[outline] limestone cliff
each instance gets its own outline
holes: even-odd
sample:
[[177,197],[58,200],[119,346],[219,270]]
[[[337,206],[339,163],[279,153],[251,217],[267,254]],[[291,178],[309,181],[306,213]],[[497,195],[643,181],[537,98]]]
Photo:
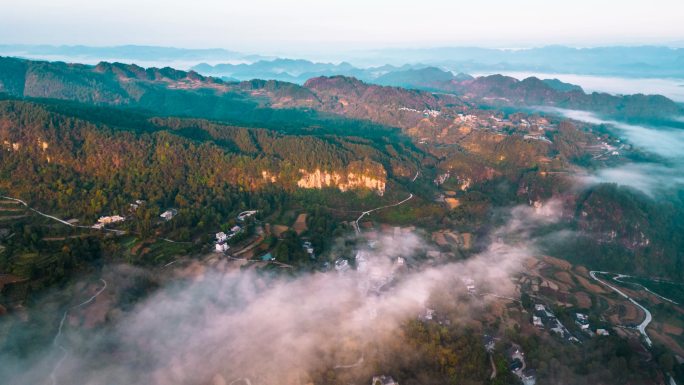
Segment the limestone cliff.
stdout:
[[297,182],[297,186],[301,188],[315,188],[320,189],[326,187],[335,187],[342,191],[361,189],[368,189],[374,191],[380,195],[384,194],[386,186],[386,173],[384,169],[381,165],[374,163],[354,162],[348,166],[345,171],[330,171],[318,169],[311,171],[300,169],[301,178]]

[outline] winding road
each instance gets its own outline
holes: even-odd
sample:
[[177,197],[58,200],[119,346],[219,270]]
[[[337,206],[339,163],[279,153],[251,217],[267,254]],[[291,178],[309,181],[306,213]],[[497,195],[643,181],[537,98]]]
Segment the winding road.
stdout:
[[[23,205],[28,209],[43,217],[51,219],[70,227],[77,228],[92,229],[92,227],[90,226],[75,225],[66,221],[62,219],[42,212],[29,206],[26,202],[17,198],[10,197],[6,196],[0,196],[1,198],[17,202]],[[119,230],[102,228],[101,230],[106,231],[112,232],[118,234],[125,234],[126,232],[122,230]]]
[[679,303],[675,301],[658,294],[652,291],[646,287],[638,283],[632,282],[626,282],[621,280],[621,278],[638,278],[630,275],[620,274],[616,274],[616,277],[613,278],[613,280],[619,282],[627,284],[635,285],[639,286],[644,290],[653,295],[661,299],[676,305],[679,305]]
[[396,203],[375,208],[367,211],[363,211],[361,215],[358,217],[354,223],[354,226],[356,234],[360,234],[359,222],[364,216],[368,215],[373,212],[383,209],[398,206],[408,201],[414,197],[415,196],[411,193],[408,198]]
[[57,372],[66,358],[68,351],[67,353],[66,347],[62,345],[59,341],[62,334],[63,326],[69,311],[79,308],[88,304],[95,300],[107,287],[107,282],[103,279],[99,279],[103,283],[103,287],[98,290],[95,294],[86,300],[76,305],[69,308],[64,312],[59,325],[58,331],[53,340],[53,346],[54,346],[62,351],[62,355],[50,373],[50,377],[52,385],[57,385]]
[[642,335],[648,347],[652,347],[652,342],[646,333],[646,329],[652,320],[652,316],[650,311],[630,297],[619,289],[611,285],[596,277],[596,274],[615,274],[610,272],[600,271],[590,271],[590,275],[593,279],[607,287],[611,289],[634,304],[634,305],[643,310],[645,314],[645,318],[643,322],[636,327]]

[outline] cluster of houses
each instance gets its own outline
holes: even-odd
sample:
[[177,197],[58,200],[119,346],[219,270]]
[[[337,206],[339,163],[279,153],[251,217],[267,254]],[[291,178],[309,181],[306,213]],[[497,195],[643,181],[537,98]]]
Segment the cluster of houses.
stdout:
[[145,204],[145,201],[143,200],[138,200],[140,199],[136,200],[135,199],[134,203],[129,203],[130,211],[135,211],[141,206]]
[[468,277],[467,277],[463,279],[463,283],[465,284],[467,292],[471,295],[475,295],[476,293],[475,281],[472,279]]
[[507,353],[509,364],[509,368],[511,372],[518,376],[524,385],[536,385],[536,373],[534,369],[528,368],[526,366],[524,355],[524,353],[519,345],[514,344],[508,349]]
[[[91,228],[98,229],[102,229],[108,225],[125,221],[125,217],[118,215],[114,215],[110,216],[101,216],[98,220]],[[176,209],[171,208],[160,214],[160,217],[166,221],[173,219],[178,213]],[[146,203],[144,200],[139,199],[129,204],[129,211],[134,212]]]
[[[585,332],[591,336],[594,334],[590,327],[589,317],[585,314],[581,313],[575,313],[575,323],[580,329]],[[610,335],[609,331],[601,328],[597,328],[595,334],[598,336],[606,336]]]
[[[224,232],[220,232],[215,234],[216,239],[215,244],[215,252],[227,252],[230,248],[227,242],[242,232],[243,228],[238,225],[234,225],[228,233]],[[244,211],[238,214],[237,219],[238,221],[243,222],[248,218],[256,214],[258,210],[247,210],[249,211]]]
[[405,107],[401,107],[397,110],[401,111],[414,112],[412,113],[422,114],[425,118],[432,117],[437,117],[441,115],[441,112],[437,110],[427,109],[425,109],[421,111],[416,109]]
[[306,241],[302,243],[302,246],[303,248],[311,258],[314,258],[314,249],[311,242],[310,241]]
[[235,236],[239,234],[244,230],[239,226],[237,225],[232,227],[228,233],[222,232],[216,233],[216,237],[215,250],[217,252],[226,252],[229,248],[228,241],[235,237]]
[[558,335],[565,340],[573,342],[579,342],[579,340],[573,335],[569,331],[545,305],[541,304],[536,304],[532,318],[533,325],[541,329],[547,328],[552,332]]

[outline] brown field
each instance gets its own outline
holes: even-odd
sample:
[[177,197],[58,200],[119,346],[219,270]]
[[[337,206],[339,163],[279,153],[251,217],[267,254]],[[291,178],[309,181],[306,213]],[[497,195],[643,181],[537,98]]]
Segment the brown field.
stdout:
[[574,286],[574,283],[569,273],[565,271],[561,271],[554,274],[554,277],[560,281],[561,282]]
[[285,232],[290,229],[288,228],[290,227],[283,225],[273,225],[271,228],[272,233],[277,237],[279,237]]
[[306,213],[302,213],[300,214],[299,214],[295,222],[292,227],[295,232],[299,235],[308,230],[307,223],[306,224],[307,215]]
[[449,209],[453,209],[452,210],[460,206],[460,202],[458,199],[449,197],[450,198],[445,198],[445,202],[449,208]]
[[667,323],[666,323],[662,325],[662,329],[664,333],[680,336],[678,335],[682,335],[683,332],[684,334],[684,329],[680,327]]
[[623,323],[637,323],[642,321],[644,317],[641,310],[635,306],[628,302],[624,302],[626,303],[620,305],[621,313],[621,318]]
[[590,276],[589,275],[589,271],[586,267],[579,265],[574,268],[577,273],[586,277]]
[[582,286],[586,289],[594,294],[603,294],[608,293],[602,287],[596,284],[589,282],[589,280],[585,278],[580,276],[576,276],[576,277]]
[[666,346],[675,353],[679,355],[684,356],[684,349],[671,337],[650,328],[649,327],[648,332],[650,337]]
[[587,293],[583,292],[577,292],[579,293],[575,293],[575,297],[577,300],[579,306],[583,308],[591,308],[592,304],[592,301],[590,297]]
[[547,263],[563,270],[570,270],[572,266],[569,262],[556,258],[548,256],[543,256],[543,260]]

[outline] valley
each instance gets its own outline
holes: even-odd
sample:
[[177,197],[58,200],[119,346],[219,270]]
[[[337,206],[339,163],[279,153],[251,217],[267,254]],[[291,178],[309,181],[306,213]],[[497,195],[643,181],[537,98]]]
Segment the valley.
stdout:
[[[652,143],[640,143],[620,126],[645,119],[654,132],[668,133],[683,106],[662,96],[587,94],[576,86],[530,78],[521,81],[499,75],[475,78],[422,70],[395,73],[380,85],[346,76],[315,76],[298,84],[272,80],[231,81],[168,68],[150,68],[106,62],[87,65],[0,58],[0,294],[0,357],[14,360],[0,372],[17,383],[79,383],[239,383],[338,384],[400,379],[402,383],[574,384],[604,383],[657,384],[682,375],[681,301],[646,286],[649,278],[682,281],[684,205],[678,183],[647,190],[626,181],[604,180],[605,171],[654,164],[676,168]],[[566,108],[585,112],[579,119]],[[585,119],[589,112],[605,119]]]

